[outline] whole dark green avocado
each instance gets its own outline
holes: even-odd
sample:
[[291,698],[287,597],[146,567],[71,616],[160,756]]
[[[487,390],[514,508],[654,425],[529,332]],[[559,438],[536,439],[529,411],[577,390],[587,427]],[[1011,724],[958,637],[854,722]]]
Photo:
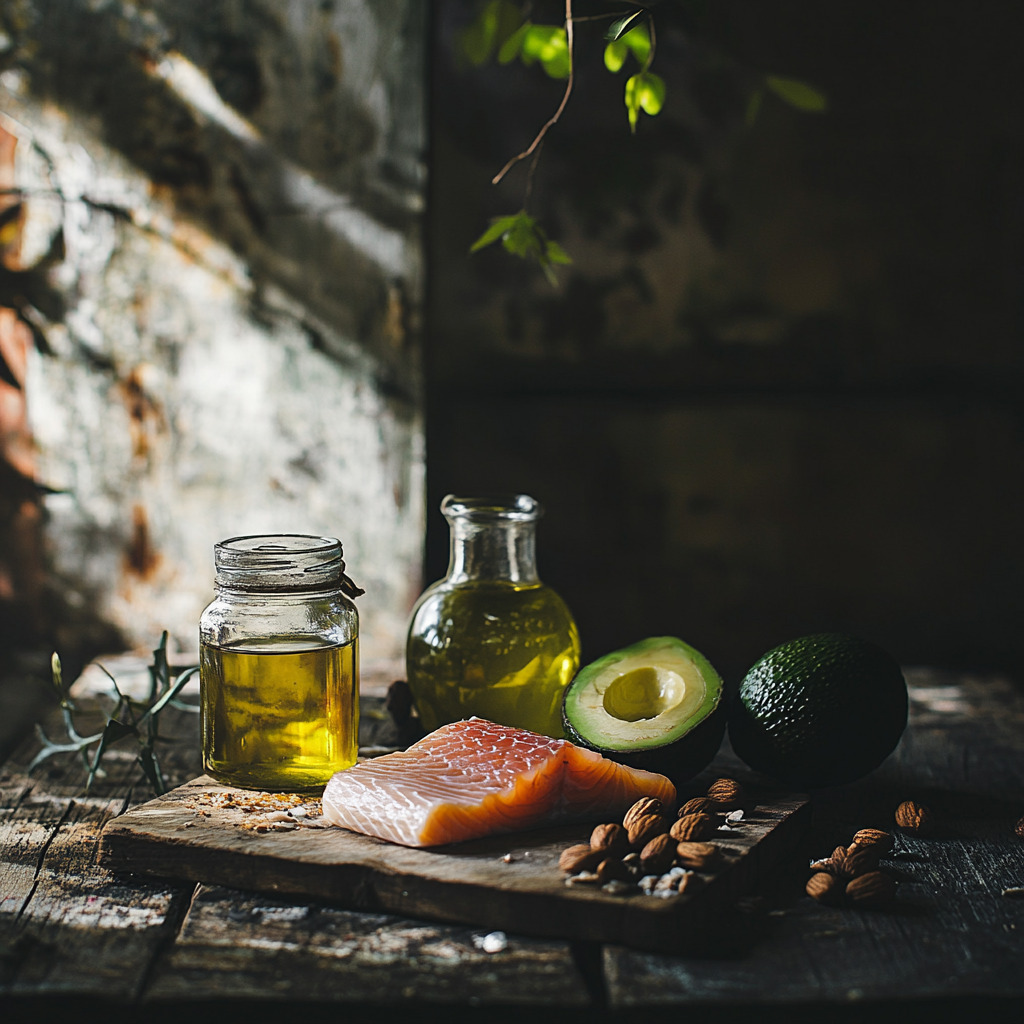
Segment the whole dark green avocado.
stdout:
[[897,745],[906,725],[908,709],[907,688],[898,663],[882,649],[864,640],[842,634],[829,633],[807,636],[782,645],[764,655],[747,673],[729,710],[729,735],[735,753],[752,768],[802,790],[849,783],[866,775],[880,764]]

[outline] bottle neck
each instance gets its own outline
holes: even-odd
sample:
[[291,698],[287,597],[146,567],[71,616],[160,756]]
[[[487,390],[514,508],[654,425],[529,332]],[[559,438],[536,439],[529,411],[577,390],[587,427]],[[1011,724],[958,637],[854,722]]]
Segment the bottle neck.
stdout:
[[449,518],[451,542],[449,567],[447,581],[453,583],[476,581],[495,581],[534,585],[540,582],[537,575],[535,547],[535,522],[511,521],[475,521],[468,517]]

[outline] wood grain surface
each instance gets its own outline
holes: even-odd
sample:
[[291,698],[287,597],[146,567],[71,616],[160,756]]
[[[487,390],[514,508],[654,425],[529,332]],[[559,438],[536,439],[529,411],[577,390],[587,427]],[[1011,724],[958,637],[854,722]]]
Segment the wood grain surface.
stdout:
[[[482,929],[341,907],[331,901],[247,892],[239,881],[224,887],[112,874],[96,863],[97,838],[119,815],[153,796],[130,758],[111,761],[89,799],[81,799],[85,770],[73,757],[46,763],[27,780],[24,769],[38,747],[32,735],[21,741],[0,774],[0,1012],[6,1020],[37,1020],[58,993],[74,1001],[70,1014],[77,1017],[82,995],[98,1000],[105,1020],[137,1019],[140,1001],[153,1021],[163,1012],[219,1022],[224,998],[242,1001],[248,1015],[290,1003],[370,1007],[379,1020],[433,1020],[431,1005],[449,1021],[476,1021],[482,1006],[496,1020],[616,1021],[675,1007],[693,1021],[838,1021],[1015,1019],[1024,1007],[1024,903],[998,895],[1006,881],[1024,886],[1023,845],[1011,828],[1024,813],[1024,700],[1017,685],[1002,676],[910,670],[911,723],[896,753],[876,772],[855,786],[813,793],[811,827],[801,847],[750,893],[725,906],[707,931],[705,948],[681,957],[614,946],[527,937],[510,931],[506,949],[487,955],[479,946]],[[940,818],[941,832],[926,840],[903,838],[892,867],[902,878],[894,911],[823,908],[804,895],[808,857],[825,854],[863,825],[891,828],[893,807],[909,795],[929,802]],[[197,719],[177,712],[167,717],[166,773],[177,783],[199,774]],[[365,746],[387,746],[392,740],[378,701],[364,702]],[[725,746],[709,773],[693,781],[694,793],[713,776],[744,771]]]
[[128,812],[104,829],[100,859],[110,869],[246,887],[273,893],[291,893],[339,901],[353,907],[545,936],[617,943],[649,950],[680,951],[699,941],[709,921],[796,847],[806,822],[807,798],[766,794],[736,829],[713,837],[725,857],[719,870],[702,874],[697,891],[662,900],[636,891],[629,895],[612,895],[595,886],[567,886],[558,865],[559,854],[568,846],[587,841],[595,822],[512,834],[429,849],[408,848],[339,828],[300,828],[293,831],[259,833],[246,826],[248,815],[239,807],[221,807],[216,799],[225,795],[243,804],[246,794],[203,777]]

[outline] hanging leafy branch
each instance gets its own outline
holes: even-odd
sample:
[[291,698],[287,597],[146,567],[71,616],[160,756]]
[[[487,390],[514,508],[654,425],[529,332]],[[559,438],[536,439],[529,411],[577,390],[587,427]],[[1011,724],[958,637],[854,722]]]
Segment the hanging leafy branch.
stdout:
[[[508,65],[518,59],[526,66],[539,65],[550,78],[568,80],[559,106],[527,148],[510,159],[491,181],[497,185],[516,164],[531,157],[524,192],[523,207],[518,213],[492,219],[489,227],[470,247],[471,254],[500,240],[506,252],[537,262],[551,285],[558,285],[553,266],[572,264],[571,258],[528,213],[534,175],[548,131],[558,122],[574,89],[574,26],[580,22],[612,21],[605,32],[604,64],[609,73],[618,74],[632,57],[640,69],[626,79],[623,96],[631,132],[635,135],[641,112],[654,117],[664,108],[666,93],[665,81],[650,69],[656,54],[656,34],[653,14],[644,4],[630,4],[635,9],[574,18],[571,0],[566,0],[564,25],[534,24],[527,15],[531,5],[522,8],[509,0],[492,0],[482,6],[476,19],[459,36],[459,53],[471,66],[481,67],[495,57],[500,65]],[[827,109],[827,98],[819,90],[799,80],[773,75],[761,75],[749,98],[745,118],[748,127],[755,122],[767,91],[799,111],[817,114]]]
[[28,767],[29,774],[41,763],[56,754],[75,753],[82,758],[88,773],[85,789],[87,794],[101,769],[102,758],[109,748],[129,736],[134,737],[138,748],[138,761],[144,774],[158,795],[168,791],[160,766],[156,749],[157,742],[171,742],[159,734],[160,713],[168,706],[191,712],[198,712],[199,707],[180,701],[178,697],[185,685],[198,671],[198,667],[189,667],[173,679],[167,657],[168,632],[164,631],[158,648],[153,651],[153,664],[149,666],[150,684],[147,699],[140,701],[122,693],[114,677],[103,665],[97,664],[110,681],[111,689],[107,695],[114,700],[114,708],[107,717],[103,730],[90,736],[81,736],[75,726],[74,717],[78,710],[64,686],[61,663],[56,652],[51,657],[52,682],[60,703],[67,742],[55,743],[48,738],[40,725],[36,724],[36,732],[42,747]]

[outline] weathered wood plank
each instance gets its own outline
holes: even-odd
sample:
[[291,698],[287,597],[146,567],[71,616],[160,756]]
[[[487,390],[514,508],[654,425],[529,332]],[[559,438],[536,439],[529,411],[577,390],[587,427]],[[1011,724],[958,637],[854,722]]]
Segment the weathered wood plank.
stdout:
[[0,994],[88,994],[123,1000],[136,997],[158,947],[172,936],[192,887],[179,884],[127,883],[95,865],[99,837],[104,825],[123,809],[124,799],[54,797],[39,791],[31,781],[8,773],[0,781],[4,802],[0,816]]
[[318,901],[291,902],[224,888],[200,886],[176,942],[159,961],[145,994],[145,1000],[191,1000],[226,997],[385,1003],[417,1001],[476,1004],[537,1004],[569,1007],[586,1005],[590,998],[567,943],[509,936],[505,948],[489,954],[481,948],[482,931],[344,910]]
[[804,822],[805,799],[766,794],[741,828],[715,839],[725,856],[723,867],[705,876],[699,889],[664,900],[642,895],[636,888],[631,895],[611,895],[596,887],[567,887],[557,862],[560,852],[570,845],[588,841],[593,824],[556,827],[425,850],[402,847],[343,829],[308,829],[260,834],[248,827],[244,794],[204,777],[128,812],[105,829],[102,845],[103,861],[109,868],[223,884],[237,883],[262,891],[308,895],[342,902],[350,906],[539,935],[593,941],[618,941],[650,949],[681,949],[727,903],[797,844]]

